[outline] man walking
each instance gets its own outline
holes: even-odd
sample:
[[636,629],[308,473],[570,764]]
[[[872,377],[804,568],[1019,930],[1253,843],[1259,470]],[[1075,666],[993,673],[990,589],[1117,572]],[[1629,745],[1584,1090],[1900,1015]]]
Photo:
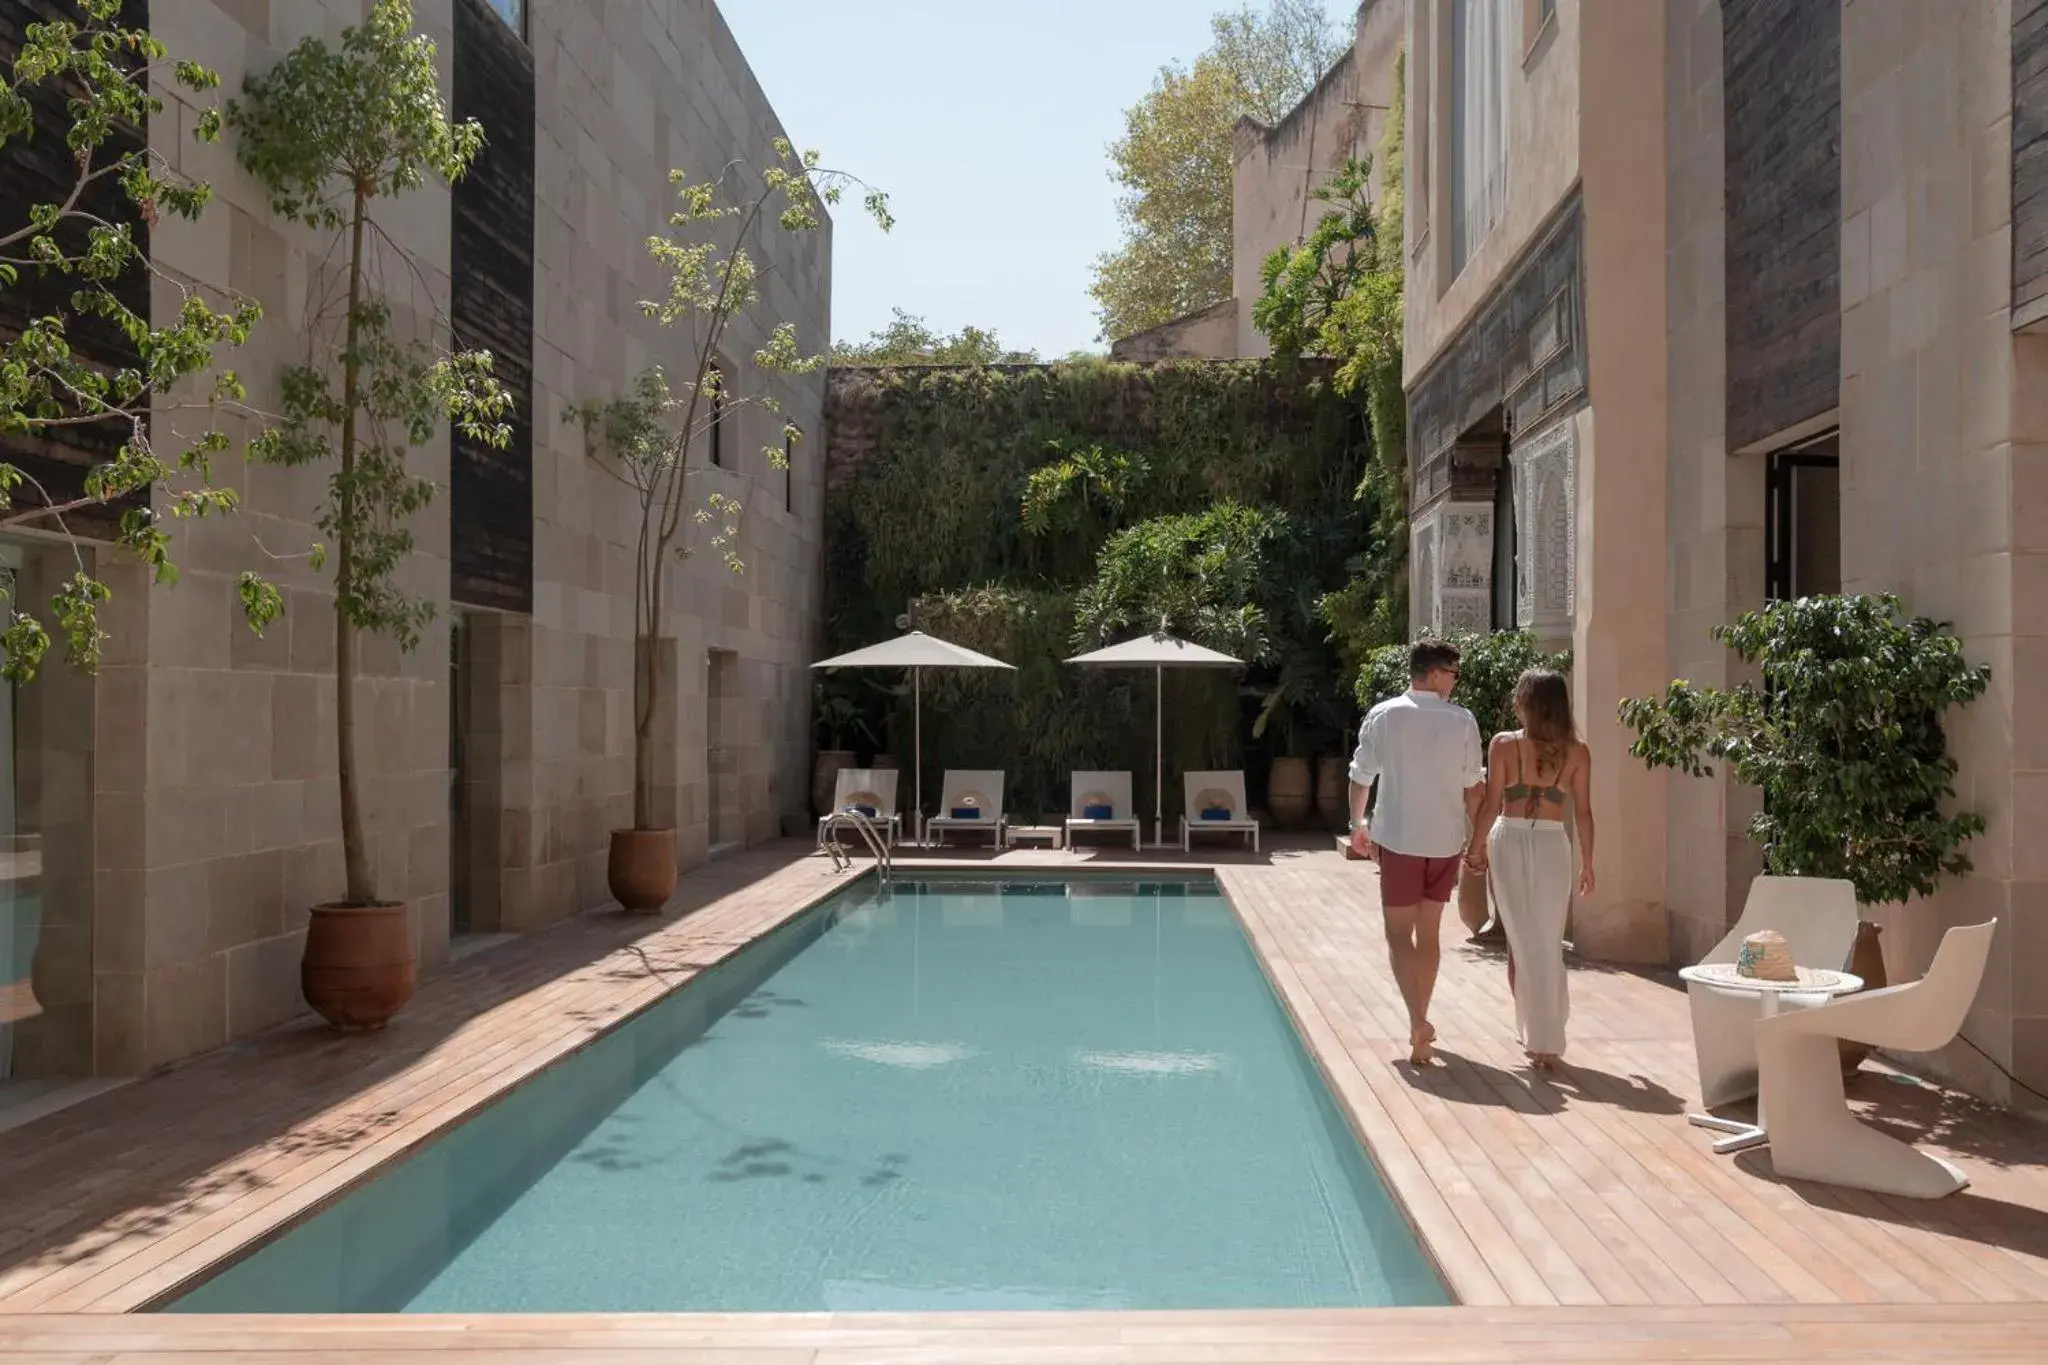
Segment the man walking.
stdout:
[[[1412,1063],[1427,1064],[1436,1033],[1427,1016],[1440,962],[1439,934],[1442,914],[1454,891],[1471,818],[1485,792],[1480,734],[1472,713],[1449,700],[1460,674],[1460,652],[1449,644],[1424,640],[1410,650],[1411,690],[1379,704],[1364,719],[1350,770],[1353,849],[1378,864],[1386,935],[1392,968],[1409,1015]],[[1370,828],[1364,819],[1368,796],[1376,780],[1379,788]]]

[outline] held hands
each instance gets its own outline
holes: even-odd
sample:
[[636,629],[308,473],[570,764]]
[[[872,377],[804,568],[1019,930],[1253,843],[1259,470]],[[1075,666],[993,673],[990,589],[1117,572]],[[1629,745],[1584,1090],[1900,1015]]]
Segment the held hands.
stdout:
[[1485,875],[1489,869],[1489,861],[1484,845],[1476,845],[1466,851],[1463,859],[1464,867],[1475,875]]

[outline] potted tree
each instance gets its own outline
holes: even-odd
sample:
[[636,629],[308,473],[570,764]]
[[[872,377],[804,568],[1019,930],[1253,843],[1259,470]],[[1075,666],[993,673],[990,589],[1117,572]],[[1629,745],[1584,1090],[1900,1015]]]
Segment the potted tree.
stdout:
[[[268,190],[273,211],[285,219],[340,234],[346,294],[308,326],[315,346],[333,346],[284,371],[282,420],[252,443],[253,456],[283,466],[334,464],[315,523],[332,544],[338,776],[345,884],[340,902],[312,907],[302,966],[302,986],[309,1004],[339,1029],[375,1029],[386,1023],[411,997],[415,973],[415,930],[406,904],[382,894],[373,876],[362,816],[357,715],[358,638],[365,632],[386,632],[407,652],[418,646],[435,613],[434,603],[407,593],[397,580],[414,547],[408,519],[431,502],[436,486],[408,468],[408,453],[450,420],[489,444],[505,445],[507,396],[491,377],[488,352],[452,352],[437,337],[407,338],[395,324],[391,305],[375,288],[377,258],[399,250],[376,224],[373,209],[434,177],[445,183],[461,177],[483,141],[475,122],[452,123],[437,85],[434,43],[415,32],[408,0],[379,0],[363,24],[345,30],[338,48],[308,37],[267,73],[251,76],[226,112],[241,165]],[[324,565],[328,552],[316,544],[311,558]]]
[[[1723,690],[1674,680],[1663,695],[1628,700],[1619,708],[1622,721],[1637,734],[1630,752],[1650,766],[1706,777],[1723,760],[1736,781],[1759,789],[1764,800],[1747,833],[1762,849],[1767,873],[1851,880],[1862,906],[1897,904],[1934,893],[1942,877],[1968,874],[1972,867],[1965,846],[1986,828],[1981,813],[1949,811],[1958,766],[1947,750],[1942,714],[1985,693],[1990,669],[1969,663],[1946,625],[1924,617],[1904,618],[1898,597],[1886,594],[1812,597],[1772,604],[1712,633],[1761,679]],[[1876,926],[1866,914],[1851,969],[1871,988],[1886,983]],[[1859,1066],[1869,1049],[1845,1047],[1845,1067]]]
[[[721,486],[697,498],[695,481],[708,470],[712,430],[748,407],[780,414],[775,398],[738,382],[723,352],[732,323],[760,302],[758,265],[748,245],[771,226],[785,233],[815,233],[824,223],[823,205],[837,202],[852,178],[822,168],[815,152],[797,155],[786,140],[776,139],[769,161],[756,169],[736,160],[712,181],[691,182],[681,170],[669,173],[678,197],[666,235],[650,238],[649,251],[668,278],[662,297],[641,303],[642,311],[660,326],[684,331],[687,362],[678,383],[657,366],[638,376],[633,397],[574,408],[566,416],[583,424],[593,460],[632,493],[635,504],[632,824],[610,834],[607,884],[627,911],[653,912],[665,905],[677,882],[675,828],[656,803],[660,700],[673,681],[661,666],[672,573],[697,551],[692,534],[704,530],[710,548],[732,571],[740,571],[739,533],[744,504]],[[807,375],[821,369],[824,356],[801,351],[793,323],[782,320],[764,329],[766,340],[752,355],[755,371]],[[780,470],[803,433],[786,420],[763,452],[768,467]],[[885,231],[890,225],[886,196],[869,189],[865,207]]]

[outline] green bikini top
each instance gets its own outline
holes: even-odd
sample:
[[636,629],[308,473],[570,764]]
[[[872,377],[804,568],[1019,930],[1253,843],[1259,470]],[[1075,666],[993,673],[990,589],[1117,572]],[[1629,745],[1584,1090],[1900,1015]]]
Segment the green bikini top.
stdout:
[[1526,736],[1516,734],[1515,741],[1517,780],[1505,789],[1503,795],[1504,803],[1527,802],[1526,818],[1532,818],[1541,804],[1547,802],[1561,807],[1565,802],[1565,793],[1554,781],[1547,785],[1535,785],[1523,780],[1526,770],[1523,746],[1526,741]]

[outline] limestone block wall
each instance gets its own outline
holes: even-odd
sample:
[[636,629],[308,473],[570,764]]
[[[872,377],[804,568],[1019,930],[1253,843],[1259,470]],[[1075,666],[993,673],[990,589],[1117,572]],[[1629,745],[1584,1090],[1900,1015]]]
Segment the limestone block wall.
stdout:
[[[95,1069],[117,1074],[160,1063],[266,1027],[298,1011],[297,968],[307,907],[342,893],[334,735],[333,620],[327,580],[304,560],[327,470],[254,468],[221,459],[217,472],[244,492],[244,514],[180,527],[181,583],[152,590],[132,566],[114,562],[106,665],[96,683]],[[230,145],[193,142],[196,113],[173,88],[162,89],[168,108],[149,128],[152,149],[178,168],[213,185],[214,203],[197,225],[166,218],[151,243],[158,267],[204,289],[232,288],[260,299],[266,314],[258,340],[235,357],[257,407],[276,410],[278,371],[310,354],[317,298],[339,279],[327,235],[275,221],[261,189],[236,166]],[[360,685],[365,816],[380,893],[411,904],[419,956],[430,968],[445,956],[448,821],[446,635],[437,629],[415,655],[404,656],[387,640],[365,640]],[[171,51],[214,67],[230,94],[309,33],[335,37],[363,8],[340,0],[264,7],[196,0],[152,6],[151,27]],[[429,186],[378,209],[377,222],[411,254],[416,273],[387,253],[378,263],[401,335],[421,333],[447,303],[447,193]],[[240,622],[233,575],[254,565],[285,587],[288,615],[259,640]],[[446,600],[447,522],[429,515],[418,522],[419,551],[402,576],[408,589]],[[419,3],[418,23],[440,46],[446,76],[448,0]],[[446,483],[448,450],[444,437],[414,451],[414,470]],[[158,441],[190,423],[165,403],[158,412]],[[152,306],[160,315],[176,304],[176,291],[159,281]]]
[[[1272,129],[1248,119],[1238,125],[1233,182],[1233,286],[1239,306],[1235,315],[1232,356],[1253,358],[1270,354],[1270,347],[1253,322],[1251,307],[1261,295],[1261,267],[1278,246],[1298,244],[1326,209],[1313,195],[1320,183],[1352,156],[1377,155],[1394,89],[1394,66],[1403,37],[1406,7],[1391,0],[1364,0],[1354,13],[1354,42],[1314,89]],[[1133,353],[1129,359],[1156,359],[1162,356]],[[1378,166],[1372,191],[1377,194]]]
[[[2048,1086],[2048,841],[2048,564],[2048,521],[2039,514],[2048,480],[2048,338],[2013,333],[2011,0],[1951,8],[1850,3],[1843,8],[1842,554],[1847,591],[1898,591],[1912,610],[1954,622],[1972,658],[1992,666],[1991,692],[1949,725],[1951,747],[1961,764],[1959,798],[1987,815],[1991,830],[1971,848],[1977,871],[1924,903],[1884,911],[1888,968],[1900,980],[1923,971],[1945,927],[1997,918],[2003,927],[1966,1034],[2030,1087]],[[1957,1046],[1940,1061],[1986,1094],[2014,1098],[2011,1088],[1968,1048]]]
[[[630,822],[633,545],[638,515],[633,496],[589,460],[581,430],[563,421],[569,407],[626,393],[636,373],[653,363],[686,380],[700,339],[684,329],[663,332],[640,314],[639,300],[659,296],[666,282],[644,248],[673,207],[672,167],[700,181],[745,158],[736,189],[754,185],[782,129],[717,8],[706,0],[637,0],[627,4],[531,7],[528,33],[536,64],[535,603],[532,625],[532,787],[522,791],[530,890],[508,890],[508,927],[528,927],[603,902],[607,831]],[[803,238],[767,229],[751,246],[763,268],[762,301],[729,331],[721,356],[735,391],[770,394],[804,433],[786,480],[764,455],[783,419],[759,409],[736,412],[721,442],[726,469],[711,469],[703,451],[690,496],[720,493],[744,504],[738,576],[707,550],[671,572],[664,634],[673,644],[678,689],[671,771],[664,774],[685,867],[709,856],[714,809],[709,699],[712,650],[735,655],[742,701],[722,708],[718,748],[736,766],[724,784],[722,817],[746,843],[773,837],[805,804],[812,635],[819,597],[823,377],[767,377],[750,363],[774,322],[792,320],[807,352],[827,347],[830,228]]]
[[[1726,199],[1722,8],[1718,0],[1692,0],[1670,13],[1665,34],[1668,281],[1666,529],[1667,661],[1670,675],[1717,687],[1735,684],[1743,667],[1708,632],[1764,600],[1764,456],[1731,456],[1727,432]],[[1696,962],[1733,924],[1761,857],[1744,832],[1757,804],[1755,794],[1720,775],[1707,779],[1668,778],[1666,905],[1669,912],[1673,961]]]
[[1407,15],[1405,246],[1409,254],[1404,309],[1404,386],[1411,387],[1516,267],[1571,192],[1580,175],[1580,35],[1583,23],[1609,6],[1631,7],[1633,0],[1557,0],[1554,17],[1539,29],[1534,5],[1514,5],[1518,17],[1509,18],[1507,182],[1503,215],[1461,271],[1452,265],[1450,252],[1451,21],[1451,0],[1413,0]]
[[[629,821],[633,510],[628,495],[591,465],[567,406],[625,392],[638,369],[655,361],[685,372],[694,338],[654,329],[636,305],[663,287],[644,247],[670,211],[669,168],[707,179],[738,158],[767,158],[781,126],[710,0],[622,0],[601,5],[528,6],[538,85],[533,383],[535,557],[532,614],[463,612],[466,795],[474,815],[460,850],[476,928],[529,929],[604,903],[607,831]],[[246,497],[240,516],[178,527],[179,585],[152,589],[134,567],[114,560],[105,665],[80,698],[49,697],[90,717],[92,761],[62,760],[56,770],[91,785],[86,828],[59,841],[89,849],[90,947],[65,923],[51,951],[90,959],[90,993],[64,972],[66,1018],[90,1010],[90,1032],[74,1027],[48,1069],[128,1074],[261,1030],[301,1011],[297,972],[308,908],[342,893],[334,728],[333,622],[327,578],[304,560],[327,470],[282,471],[220,459],[217,471]],[[664,635],[679,693],[664,726],[664,794],[687,865],[708,856],[714,826],[729,845],[772,839],[804,805],[822,510],[822,375],[767,386],[807,436],[787,477],[763,456],[782,419],[748,412],[726,423],[726,469],[697,477],[694,496],[717,490],[744,503],[740,576],[706,554],[672,570]],[[447,498],[414,521],[419,546],[401,581],[444,609],[416,654],[366,638],[359,681],[365,814],[380,894],[409,903],[422,967],[432,971],[448,954],[452,862],[450,529]],[[167,112],[148,129],[153,149],[214,188],[214,204],[196,227],[166,219],[152,242],[158,266],[199,287],[253,294],[266,308],[257,341],[234,358],[258,408],[276,409],[280,368],[310,353],[314,299],[334,291],[337,268],[324,235],[277,222],[227,144],[195,144],[196,111],[166,87]],[[150,25],[173,53],[214,67],[230,95],[309,33],[333,39],[363,16],[361,1],[159,0]],[[826,347],[830,230],[795,241],[773,230],[754,245],[764,267],[763,302],[730,336],[724,357],[736,386],[754,390],[751,357],[774,321],[793,320],[805,349]],[[450,303],[450,195],[430,186],[376,209],[378,223],[412,258],[378,262],[401,334],[422,334]],[[282,584],[288,615],[259,640],[241,623],[233,576],[254,565]],[[417,25],[437,42],[444,89],[451,75],[452,0],[415,0]],[[446,433],[413,453],[415,471],[448,485]],[[711,651],[728,658],[715,735],[709,730]],[[184,425],[171,397],[157,414],[160,443]],[[157,285],[154,309],[174,307],[176,289]]]

